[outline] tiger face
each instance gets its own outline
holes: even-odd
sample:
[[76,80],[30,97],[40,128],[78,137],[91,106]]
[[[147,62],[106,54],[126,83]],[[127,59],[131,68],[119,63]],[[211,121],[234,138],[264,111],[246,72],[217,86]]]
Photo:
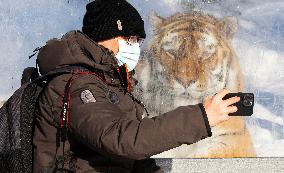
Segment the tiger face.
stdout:
[[[204,98],[217,93],[224,88],[228,88],[233,92],[242,92],[242,76],[238,60],[233,48],[230,44],[233,36],[237,29],[237,22],[235,17],[226,17],[221,19],[217,19],[210,15],[198,13],[188,13],[182,14],[178,13],[167,18],[163,18],[153,14],[151,17],[154,33],[136,69],[136,78],[140,81],[135,94],[143,100],[151,116],[157,116],[161,114],[172,110],[179,106],[192,105],[203,102]],[[256,157],[251,139],[244,120],[240,117],[233,117],[229,120],[221,123],[211,128],[213,136],[202,140],[196,143],[189,145],[184,144],[180,146],[151,157],[162,158],[183,158],[194,157],[201,158],[240,157]]]
[[[229,17],[219,20],[216,19],[212,16],[206,15],[199,13],[178,13],[165,19],[154,14],[151,18],[154,29],[154,33],[148,48],[147,53],[144,57],[149,64],[149,68],[144,68],[144,73],[140,77],[145,90],[151,92],[151,89],[156,95],[161,94],[168,95],[173,101],[171,108],[184,105],[192,104],[196,104],[202,101],[207,96],[211,96],[218,92],[224,88],[228,88],[235,92],[242,90],[241,75],[237,58],[230,44],[232,36],[236,31],[237,25],[235,17]],[[159,88],[164,91],[159,92]]]

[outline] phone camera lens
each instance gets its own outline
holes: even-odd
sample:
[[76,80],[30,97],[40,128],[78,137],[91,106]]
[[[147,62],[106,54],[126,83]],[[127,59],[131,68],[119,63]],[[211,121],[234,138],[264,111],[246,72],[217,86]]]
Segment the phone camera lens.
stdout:
[[250,102],[253,102],[253,95],[251,94],[247,94],[244,96],[244,100],[246,100]]
[[252,101],[246,100],[244,100],[243,103],[244,106],[249,107],[247,106],[252,106]]

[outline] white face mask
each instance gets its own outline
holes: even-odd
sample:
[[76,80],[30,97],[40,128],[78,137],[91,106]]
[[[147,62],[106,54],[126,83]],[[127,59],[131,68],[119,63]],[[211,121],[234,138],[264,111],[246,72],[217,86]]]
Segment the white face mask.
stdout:
[[119,48],[119,50],[115,57],[118,59],[118,63],[119,65],[123,65],[125,63],[127,66],[129,71],[131,71],[134,69],[138,62],[140,55],[140,48],[139,43],[127,43],[127,41],[123,40],[118,40]]

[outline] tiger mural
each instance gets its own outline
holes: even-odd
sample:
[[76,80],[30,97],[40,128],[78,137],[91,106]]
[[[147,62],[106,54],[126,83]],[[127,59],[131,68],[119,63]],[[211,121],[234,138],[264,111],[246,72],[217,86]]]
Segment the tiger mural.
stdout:
[[[231,45],[231,41],[234,34],[237,30],[237,19],[234,17],[226,17],[219,20],[212,16],[198,12],[190,13],[178,13],[165,19],[155,14],[151,14],[151,22],[153,26],[153,35],[136,69],[136,77],[140,82],[135,90],[136,95],[142,99],[151,113],[150,115],[156,116],[180,106],[199,103],[203,101],[205,97],[213,95],[224,88],[228,88],[233,92],[241,92],[243,88],[242,76],[238,58]],[[184,144],[178,147],[153,156],[151,158],[207,158],[256,157],[256,155],[250,135],[244,120],[240,117],[232,117],[231,119],[211,128],[212,136],[191,145]]]

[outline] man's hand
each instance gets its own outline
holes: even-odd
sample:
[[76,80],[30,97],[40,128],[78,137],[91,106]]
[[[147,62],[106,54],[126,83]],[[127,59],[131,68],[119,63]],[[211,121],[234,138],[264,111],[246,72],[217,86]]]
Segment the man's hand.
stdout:
[[240,97],[233,97],[226,100],[222,100],[223,97],[230,92],[228,89],[225,89],[223,90],[215,95],[215,96],[207,98],[204,100],[203,105],[205,109],[208,119],[210,126],[212,126],[212,127],[220,123],[229,119],[230,119],[230,116],[228,116],[229,113],[233,113],[237,111],[237,107],[235,106],[229,106],[239,101],[240,99]]

